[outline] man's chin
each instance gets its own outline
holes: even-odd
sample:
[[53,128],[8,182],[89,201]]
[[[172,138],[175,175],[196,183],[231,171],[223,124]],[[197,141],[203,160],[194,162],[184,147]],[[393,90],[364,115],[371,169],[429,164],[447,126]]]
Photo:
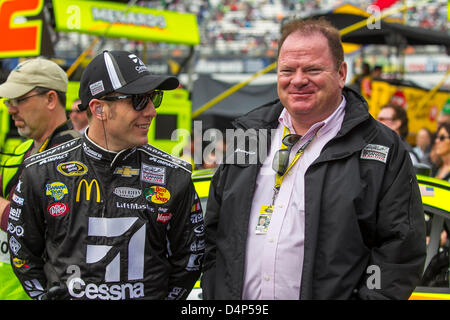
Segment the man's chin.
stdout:
[[30,132],[27,128],[17,128],[18,134],[22,137],[26,138],[30,138],[31,133]]

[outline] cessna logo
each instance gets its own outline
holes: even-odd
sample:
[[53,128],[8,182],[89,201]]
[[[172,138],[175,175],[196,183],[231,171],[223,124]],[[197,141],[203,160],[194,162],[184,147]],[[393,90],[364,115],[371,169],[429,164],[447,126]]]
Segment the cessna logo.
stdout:
[[86,179],[83,179],[79,182],[76,195],[76,202],[80,202],[80,192],[82,188],[82,185],[85,185],[85,196],[86,194],[85,200],[89,201],[91,197],[92,187],[95,183],[96,189],[96,202],[100,202],[100,190],[98,182],[96,179],[91,180],[89,184]]
[[119,174],[124,177],[130,177],[134,176],[139,175],[139,169],[135,169],[128,166],[124,166],[115,169],[114,174]]

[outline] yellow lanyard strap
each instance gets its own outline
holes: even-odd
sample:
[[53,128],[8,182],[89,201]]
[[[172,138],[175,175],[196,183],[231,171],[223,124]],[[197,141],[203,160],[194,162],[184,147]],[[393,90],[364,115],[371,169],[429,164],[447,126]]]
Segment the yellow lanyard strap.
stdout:
[[[280,190],[284,177],[290,170],[303,154],[305,150],[315,137],[315,133],[307,142],[302,145],[295,155],[292,161],[289,165],[287,169],[284,174],[280,176],[277,172],[276,175],[276,179],[274,189],[274,194],[272,204],[273,204],[277,195],[279,190]],[[283,140],[286,135],[286,131],[289,135],[289,129],[285,127],[283,134]],[[287,147],[282,143],[281,149],[286,149]]]

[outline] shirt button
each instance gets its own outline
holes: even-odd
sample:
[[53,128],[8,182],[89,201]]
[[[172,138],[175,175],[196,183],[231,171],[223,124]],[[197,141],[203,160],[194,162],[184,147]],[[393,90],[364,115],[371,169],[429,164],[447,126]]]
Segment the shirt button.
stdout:
[[264,279],[265,281],[269,281],[270,279],[270,277],[269,276],[265,276]]
[[269,242],[272,243],[274,242],[274,238],[270,237],[272,238],[269,238]]
[[283,208],[283,205],[280,205],[277,207],[282,208]]

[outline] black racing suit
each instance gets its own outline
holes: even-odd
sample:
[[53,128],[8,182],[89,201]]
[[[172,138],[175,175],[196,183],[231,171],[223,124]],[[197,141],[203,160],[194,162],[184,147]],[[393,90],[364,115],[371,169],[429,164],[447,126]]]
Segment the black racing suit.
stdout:
[[191,165],[149,145],[123,150],[118,153],[109,152],[98,147],[85,135],[27,159],[11,205],[8,234],[13,270],[31,298],[40,299],[50,288],[61,287],[59,298],[68,299],[185,299],[200,274],[205,245],[202,209],[191,179]]

